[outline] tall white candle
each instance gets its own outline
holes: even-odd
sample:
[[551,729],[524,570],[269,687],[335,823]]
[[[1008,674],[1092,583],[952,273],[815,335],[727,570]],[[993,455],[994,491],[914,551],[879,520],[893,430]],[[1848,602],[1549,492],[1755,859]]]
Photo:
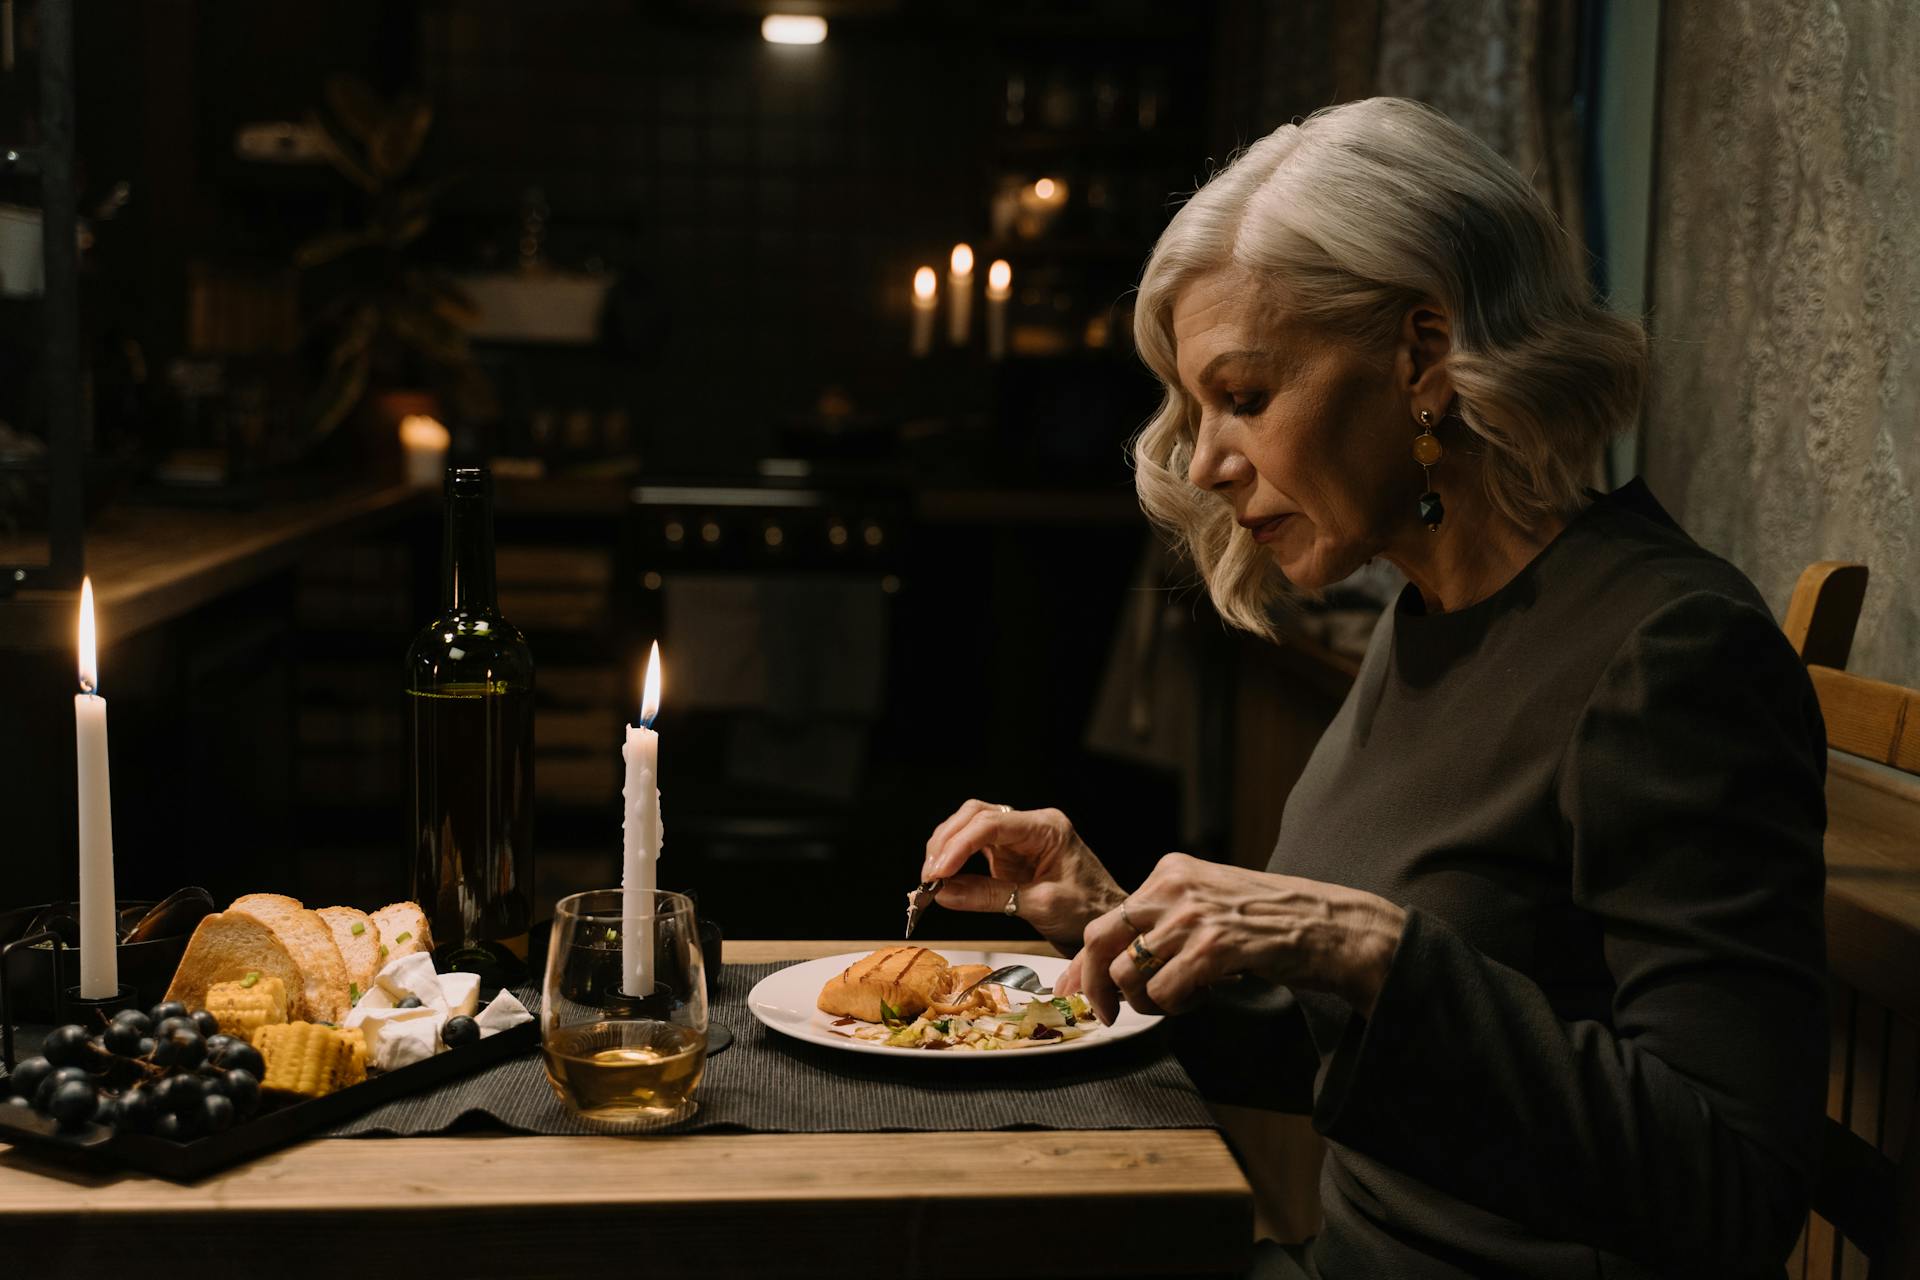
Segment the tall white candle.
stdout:
[[1004,358],[1006,347],[1007,308],[1011,293],[1011,266],[1006,260],[995,260],[990,266],[987,279],[986,302],[987,345],[989,359],[997,361]]
[[935,314],[937,306],[937,278],[932,266],[920,266],[913,279],[912,308],[911,354],[917,359],[929,355],[932,345]]
[[651,728],[659,706],[661,685],[658,642],[653,643],[646,672],[640,725],[628,727],[622,753],[625,764],[623,890],[623,991],[630,996],[645,997],[654,993],[654,897],[663,832],[658,782],[659,734]]
[[961,243],[954,246],[950,254],[949,287],[949,339],[952,345],[958,346],[966,344],[969,337],[974,266],[974,254],[969,244]]
[[90,578],[83,578],[78,627],[78,664],[81,693],[75,696],[76,723],[81,954],[80,995],[87,999],[111,998],[118,991],[116,919],[106,700],[97,694],[98,677],[93,596]]

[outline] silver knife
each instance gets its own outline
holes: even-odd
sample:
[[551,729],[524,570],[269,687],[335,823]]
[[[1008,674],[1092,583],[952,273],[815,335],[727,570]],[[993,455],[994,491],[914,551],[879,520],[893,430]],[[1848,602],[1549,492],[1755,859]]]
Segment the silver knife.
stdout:
[[905,938],[910,938],[920,919],[929,905],[933,902],[944,882],[943,880],[925,880],[907,895],[908,901],[906,923]]

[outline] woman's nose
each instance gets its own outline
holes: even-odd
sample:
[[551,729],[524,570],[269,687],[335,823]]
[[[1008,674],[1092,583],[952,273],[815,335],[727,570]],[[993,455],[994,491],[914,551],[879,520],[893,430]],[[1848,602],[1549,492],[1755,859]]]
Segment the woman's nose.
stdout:
[[1252,476],[1252,468],[1245,456],[1223,439],[1219,431],[1203,420],[1198,431],[1188,471],[1188,479],[1195,487],[1218,492],[1228,492]]

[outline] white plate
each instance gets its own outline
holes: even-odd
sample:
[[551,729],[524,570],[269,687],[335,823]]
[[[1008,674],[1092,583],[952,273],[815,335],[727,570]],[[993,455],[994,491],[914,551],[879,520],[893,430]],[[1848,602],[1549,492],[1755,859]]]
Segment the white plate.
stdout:
[[[767,1028],[794,1038],[836,1049],[941,1061],[1027,1059],[1085,1051],[1138,1035],[1161,1021],[1160,1017],[1141,1014],[1125,1005],[1112,1027],[1094,1023],[1086,1035],[1044,1047],[994,1052],[957,1052],[935,1053],[853,1038],[830,1026],[836,1019],[817,1008],[818,995],[827,982],[870,952],[853,952],[795,964],[760,979],[748,996],[749,1011]],[[952,964],[983,964],[993,968],[1024,963],[1039,975],[1043,985],[1051,986],[1069,963],[1062,957],[940,948],[934,949]]]

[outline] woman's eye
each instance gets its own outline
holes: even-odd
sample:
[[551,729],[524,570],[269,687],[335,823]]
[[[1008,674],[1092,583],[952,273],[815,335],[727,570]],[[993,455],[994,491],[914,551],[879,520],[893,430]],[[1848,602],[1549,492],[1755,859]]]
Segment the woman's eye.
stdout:
[[1248,393],[1229,396],[1230,412],[1236,416],[1256,416],[1266,407],[1267,399],[1265,393]]

